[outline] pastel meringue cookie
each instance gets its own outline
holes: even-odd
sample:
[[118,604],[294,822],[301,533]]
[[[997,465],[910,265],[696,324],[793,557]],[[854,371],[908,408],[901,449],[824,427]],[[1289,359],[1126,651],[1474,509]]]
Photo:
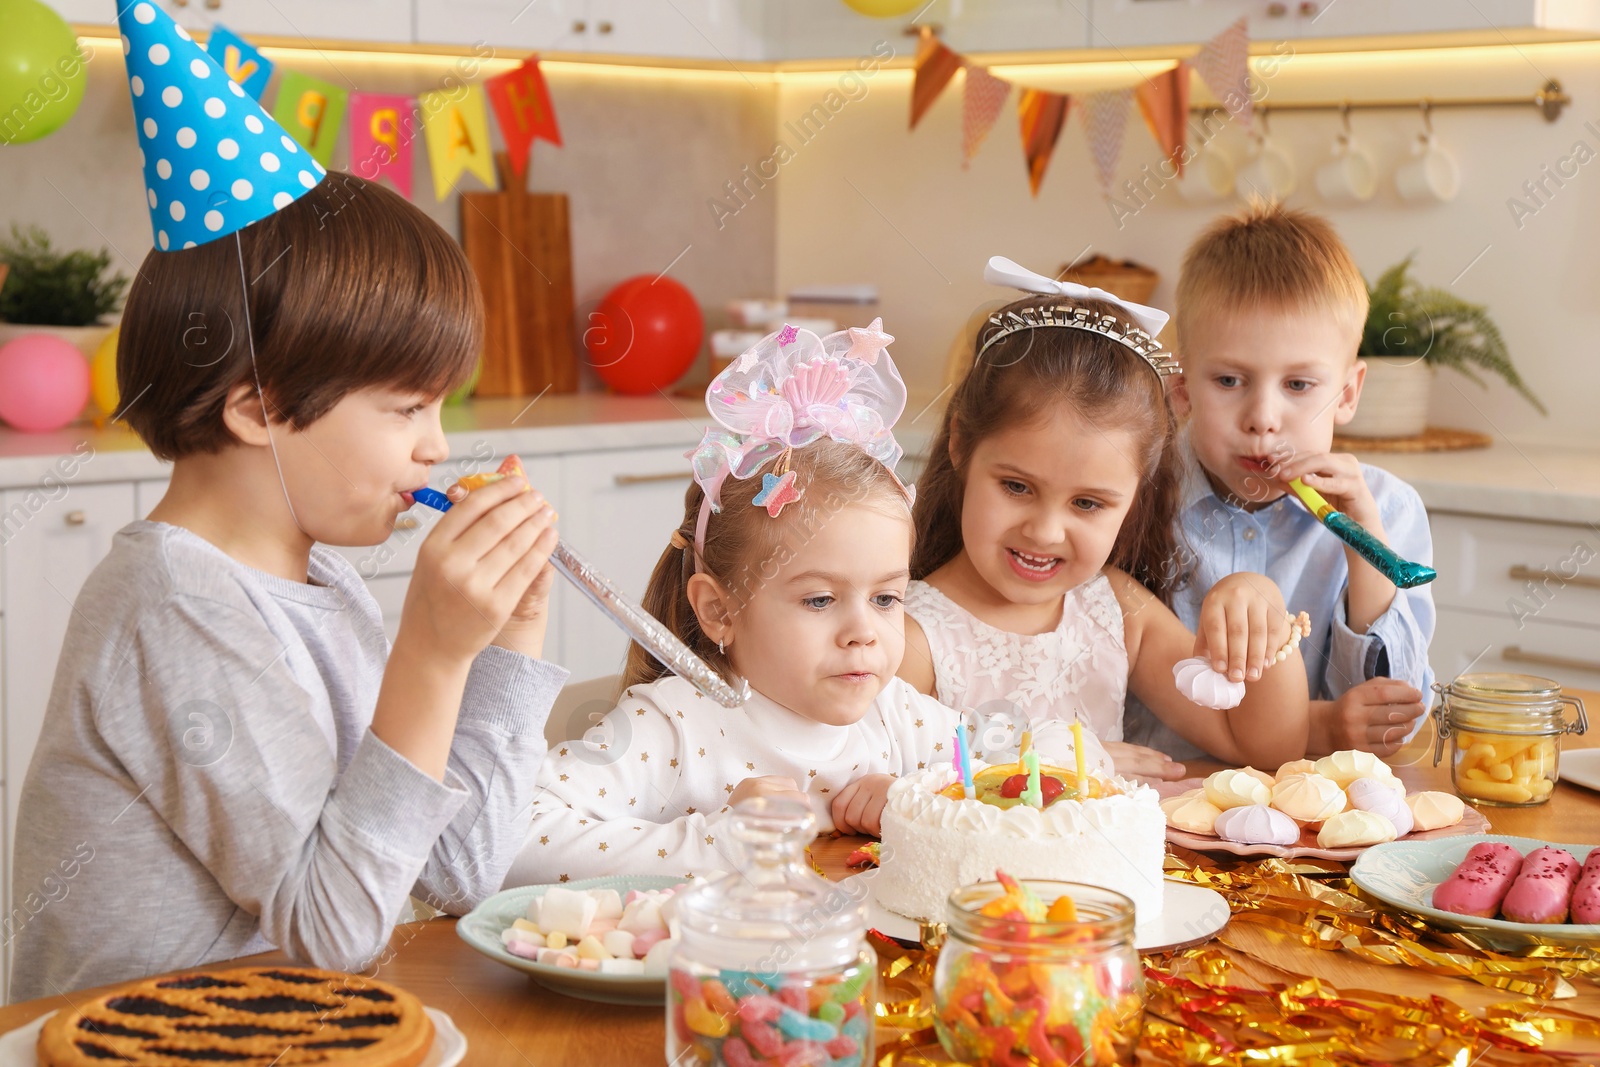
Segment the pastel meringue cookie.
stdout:
[[1413,816],[1403,794],[1396,793],[1389,783],[1377,778],[1360,778],[1352,782],[1346,791],[1350,807],[1383,815],[1394,825],[1397,838],[1410,833],[1414,824]]
[[1345,810],[1347,803],[1346,793],[1333,780],[1319,774],[1301,772],[1281,777],[1272,788],[1270,805],[1301,824],[1319,824]]
[[1206,835],[1213,835],[1216,822],[1222,811],[1205,798],[1203,789],[1196,789],[1162,801],[1161,805],[1169,826],[1179,830]]
[[1273,775],[1250,766],[1245,766],[1239,770],[1254,777],[1260,781],[1270,789],[1272,788],[1276,780]]
[[1450,827],[1460,823],[1464,817],[1465,806],[1463,801],[1454,794],[1437,791],[1423,791],[1405,798],[1413,818],[1415,831],[1421,832]]
[[1362,847],[1395,840],[1396,828],[1390,820],[1381,814],[1355,809],[1351,809],[1336,815],[1324,822],[1317,839],[1318,847],[1326,849],[1356,847]]
[[1281,779],[1293,774],[1300,774],[1315,773],[1316,762],[1308,759],[1299,759],[1286,762],[1278,767],[1275,779]]
[[1233,808],[1256,804],[1267,805],[1271,798],[1271,789],[1254,774],[1238,769],[1228,769],[1215,772],[1206,778],[1203,786],[1206,799],[1219,809],[1225,811]]
[[1362,750],[1342,750],[1317,760],[1315,766],[1315,772],[1333,780],[1342,788],[1348,788],[1351,782],[1359,778],[1376,778],[1392,783],[1392,787],[1403,793],[1403,787],[1387,764],[1372,753]]
[[1286,814],[1264,804],[1252,804],[1223,811],[1216,820],[1215,833],[1221,838],[1243,844],[1288,846],[1299,843],[1301,828]]
[[1178,661],[1173,670],[1176,688],[1185,698],[1200,706],[1218,710],[1230,709],[1239,705],[1245,696],[1245,683],[1232,681],[1224,675],[1213,670],[1204,657],[1192,657]]

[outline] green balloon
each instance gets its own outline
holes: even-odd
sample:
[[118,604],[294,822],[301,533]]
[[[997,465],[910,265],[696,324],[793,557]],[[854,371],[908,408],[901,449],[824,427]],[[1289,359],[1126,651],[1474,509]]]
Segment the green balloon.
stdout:
[[86,81],[85,61],[71,27],[51,8],[39,0],[0,0],[0,91],[0,144],[16,144],[34,141],[49,135],[67,122],[81,103]]

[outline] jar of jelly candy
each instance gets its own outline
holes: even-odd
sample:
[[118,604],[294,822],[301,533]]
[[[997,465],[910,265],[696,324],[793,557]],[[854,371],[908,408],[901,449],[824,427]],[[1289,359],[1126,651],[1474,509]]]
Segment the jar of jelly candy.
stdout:
[[830,883],[808,868],[804,851],[815,835],[816,818],[807,807],[789,799],[755,798],[734,807],[729,828],[743,855],[741,869],[712,883],[684,892],[677,909],[682,937],[669,962],[666,1060],[677,1067],[753,1067],[758,1064],[805,1064],[820,1067],[866,1067],[873,1062],[877,959],[865,940],[866,923],[863,891],[847,883]]
[[[1538,676],[1501,673],[1479,673],[1460,675],[1447,684],[1433,684],[1440,698],[1432,713],[1437,725],[1434,765],[1441,761],[1444,742],[1450,739],[1452,780],[1456,794],[1472,803],[1496,806],[1532,806],[1548,802],[1558,781],[1561,740],[1566,733],[1586,733],[1587,719],[1581,699],[1563,695],[1558,682]],[[1575,719],[1569,723],[1564,716],[1567,704],[1575,709]]]
[[1134,904],[1123,894],[1086,884],[1043,880],[1018,882],[999,873],[1000,881],[980,883],[953,892],[948,902],[947,933],[935,974],[935,1027],[943,1048],[955,1061],[974,1065],[1067,1063],[1080,1067],[1132,1063],[1143,1022],[1143,975],[1134,943]]

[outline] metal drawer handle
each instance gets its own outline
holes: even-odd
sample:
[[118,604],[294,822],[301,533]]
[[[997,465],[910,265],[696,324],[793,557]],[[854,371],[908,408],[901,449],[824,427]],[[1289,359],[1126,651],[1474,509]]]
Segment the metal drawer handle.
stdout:
[[617,487],[650,483],[682,481],[688,476],[686,472],[679,471],[650,474],[619,474],[614,476],[614,483]]
[[394,530],[413,530],[418,528],[422,525],[420,519],[409,515],[404,515],[396,519],[394,526]]
[[1504,648],[1500,654],[1500,658],[1508,662],[1520,663],[1581,670],[1600,673],[1600,661],[1588,660],[1523,651],[1520,646],[1512,645]]
[[572,24],[572,32],[577,33],[581,33],[586,32],[587,28],[586,22],[582,20],[575,20]]
[[1521,581],[1540,581],[1551,580],[1566,585],[1576,586],[1582,588],[1600,590],[1600,577],[1578,575],[1568,578],[1559,575],[1533,569],[1524,565],[1514,565],[1509,568],[1508,574],[1511,579]]
[[83,526],[86,522],[86,513],[81,510],[75,510],[67,513],[64,517],[65,525],[74,526]]
[[613,29],[613,25],[610,21],[601,20],[597,25],[598,32],[603,35],[610,34]]

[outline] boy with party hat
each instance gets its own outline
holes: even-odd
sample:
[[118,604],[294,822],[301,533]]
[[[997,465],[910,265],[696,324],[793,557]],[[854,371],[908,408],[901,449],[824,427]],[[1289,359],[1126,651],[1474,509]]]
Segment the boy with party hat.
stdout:
[[[1279,584],[1290,612],[1306,611],[1315,627],[1302,646],[1312,700],[1308,752],[1316,756],[1353,747],[1391,756],[1417,729],[1433,674],[1427,659],[1436,616],[1429,585],[1400,588],[1340,540],[1290,493],[1290,481],[1298,478],[1405,559],[1425,564],[1433,557],[1427,513],[1415,489],[1389,472],[1332,449],[1335,427],[1350,421],[1359,401],[1366,367],[1356,358],[1369,303],[1365,282],[1343,242],[1325,218],[1255,201],[1240,213],[1218,219],[1187,250],[1178,285],[1177,336],[1184,371],[1172,390],[1173,407],[1183,421],[1179,443],[1184,467],[1176,526],[1189,553],[1173,565],[1188,574],[1171,607],[1192,628],[1205,594],[1222,575],[1259,572]],[[1185,760],[1205,755],[1159,722],[1146,708],[1130,700],[1125,726],[1128,740]]]
[[77,597],[35,755],[21,791],[13,869],[12,997],[26,999],[277,948],[313,965],[360,970],[383,949],[410,893],[458,914],[497,890],[524,837],[548,711],[566,672],[540,660],[556,535],[549,504],[515,477],[476,492],[442,518],[421,546],[392,651],[376,605],[351,564],[327,545],[379,544],[448,449],[438,420],[442,397],[468,377],[480,350],[483,305],[468,265],[450,237],[399,196],[347,174],[326,173],[158,7],[140,0],[119,13],[156,247],[145,259],[126,306],[117,359],[123,418],[172,469],[171,487],[148,518],[124,527]]

